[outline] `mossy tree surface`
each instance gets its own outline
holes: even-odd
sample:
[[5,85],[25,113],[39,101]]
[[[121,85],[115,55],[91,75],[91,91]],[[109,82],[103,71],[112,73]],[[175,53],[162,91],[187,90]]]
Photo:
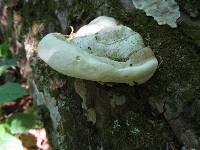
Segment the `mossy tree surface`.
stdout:
[[[38,24],[43,23],[44,29],[35,36],[35,40],[40,40],[43,36],[49,32],[57,32],[68,33],[69,28],[63,29],[63,18],[67,18],[66,27],[70,25],[74,26],[76,31],[81,26],[91,20],[96,16],[103,15],[111,16],[118,20],[124,25],[128,26],[142,35],[146,45],[151,47],[159,60],[160,64],[156,74],[149,81],[144,84],[132,87],[127,85],[121,84],[102,85],[100,83],[82,80],[64,76],[51,69],[35,55],[30,57],[30,63],[32,70],[32,74],[29,80],[33,90],[33,95],[35,99],[35,104],[42,105],[41,114],[43,117],[44,126],[46,127],[53,149],[74,150],[98,149],[115,150],[131,150],[133,149],[162,150],[168,147],[179,149],[183,145],[192,148],[194,147],[198,149],[199,144],[198,137],[200,137],[200,101],[200,72],[199,68],[200,64],[199,47],[196,36],[192,34],[192,27],[181,23],[178,28],[173,29],[167,26],[160,26],[154,21],[152,17],[147,17],[144,12],[134,10],[128,11],[116,0],[83,1],[75,0],[64,1],[60,0],[56,1],[42,1],[35,0],[31,1],[21,1],[15,11],[23,16],[23,28],[19,40],[23,41],[23,37],[30,31],[33,24]],[[200,28],[195,25],[195,29],[199,32]],[[184,6],[183,1],[179,5]],[[58,18],[59,14],[64,17]],[[189,137],[189,142],[185,139]]]

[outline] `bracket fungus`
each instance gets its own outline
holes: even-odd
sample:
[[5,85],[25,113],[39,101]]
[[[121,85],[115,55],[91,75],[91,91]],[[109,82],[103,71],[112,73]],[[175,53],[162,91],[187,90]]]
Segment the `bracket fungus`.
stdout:
[[154,73],[158,65],[158,62],[154,55],[152,51],[149,47],[145,47],[142,37],[136,32],[135,32],[128,27],[118,24],[114,18],[104,16],[100,16],[95,19],[88,24],[82,27],[75,33],[74,33],[72,38],[66,38],[66,36],[59,33],[51,33],[47,35],[39,42],[38,49],[38,54],[40,58],[44,61],[51,67],[62,74],[77,78],[101,82],[125,83],[130,85],[134,85],[136,83],[140,84],[146,82]]

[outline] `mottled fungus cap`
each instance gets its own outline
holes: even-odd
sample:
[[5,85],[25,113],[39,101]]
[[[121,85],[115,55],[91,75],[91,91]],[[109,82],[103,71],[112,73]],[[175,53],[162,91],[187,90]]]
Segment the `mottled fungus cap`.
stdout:
[[38,53],[39,57],[47,63],[51,67],[62,74],[73,77],[87,80],[103,82],[126,83],[130,85],[134,85],[136,83],[140,84],[146,82],[154,73],[158,65],[158,62],[150,48],[145,46],[141,37],[140,34],[134,31],[128,27],[122,25],[118,25],[117,21],[113,18],[104,16],[100,16],[87,25],[84,26],[78,30],[72,38],[67,38],[63,35],[58,33],[51,33],[47,35],[39,42],[38,49]]

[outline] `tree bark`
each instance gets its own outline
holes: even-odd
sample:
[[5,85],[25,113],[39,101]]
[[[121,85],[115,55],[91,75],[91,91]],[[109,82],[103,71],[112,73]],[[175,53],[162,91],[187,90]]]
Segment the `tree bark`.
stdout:
[[[61,0],[53,1],[54,0],[46,1],[32,0],[34,1],[22,1],[8,9],[15,15],[22,16],[22,20],[18,20],[18,25],[15,26],[16,22],[12,22],[15,36],[15,44],[19,42],[25,46],[26,56],[20,48],[17,58],[27,58],[33,71],[29,74],[23,76],[28,76],[35,105],[40,106],[40,114],[45,127],[53,149],[57,150],[120,150],[147,149],[151,150],[164,149],[200,149],[200,76],[200,40],[199,9],[194,9],[197,16],[191,15],[195,13],[189,12],[190,2],[185,1],[181,2],[177,1],[181,8],[181,17],[178,21],[178,28],[173,29],[166,25],[159,26],[151,17],[147,17],[143,11],[136,10],[130,0],[104,0],[86,1],[70,0],[65,2]],[[159,67],[154,75],[149,81],[144,84],[135,86],[130,86],[123,84],[102,84],[95,82],[77,79],[59,74],[37,57],[37,43],[43,36],[50,32],[70,33],[69,26],[72,25],[76,30],[94,18],[100,15],[111,16],[118,20],[124,25],[128,26],[142,35],[145,44],[151,47],[155,53],[159,61]],[[19,59],[20,63],[27,68],[28,63]],[[196,4],[191,3],[194,8],[200,5],[198,0],[195,0]]]

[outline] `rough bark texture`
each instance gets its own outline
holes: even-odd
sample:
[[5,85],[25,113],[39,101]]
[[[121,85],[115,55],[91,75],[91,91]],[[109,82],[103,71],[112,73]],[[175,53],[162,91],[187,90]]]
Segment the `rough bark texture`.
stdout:
[[[182,15],[180,19],[178,28],[173,29],[167,26],[160,26],[154,21],[152,17],[148,17],[141,11],[135,10],[130,0],[101,0],[89,1],[70,0],[66,1],[60,0],[44,0],[22,1],[17,4],[9,5],[9,11],[11,16],[15,16],[13,23],[13,31],[15,39],[14,43],[20,42],[25,47],[26,57],[21,47],[17,49],[18,54],[17,58],[28,58],[32,69],[32,73],[28,75],[35,104],[40,106],[42,119],[44,126],[47,130],[53,149],[57,150],[122,150],[143,149],[154,150],[190,148],[200,149],[200,68],[199,70],[200,62],[200,27],[198,18],[200,17],[200,4],[198,0],[190,2],[186,1],[177,1],[181,7]],[[72,25],[76,30],[94,18],[100,15],[104,15],[111,16],[118,20],[124,25],[128,26],[143,36],[146,45],[149,45],[154,51],[160,63],[159,67],[156,73],[149,81],[144,84],[132,87],[124,84],[117,84],[105,85],[95,82],[77,79],[61,75],[50,68],[41,60],[37,57],[36,53],[37,41],[41,39],[46,33],[53,32],[69,33],[69,25]],[[27,68],[27,61],[18,60]],[[20,21],[19,16],[23,17]]]

